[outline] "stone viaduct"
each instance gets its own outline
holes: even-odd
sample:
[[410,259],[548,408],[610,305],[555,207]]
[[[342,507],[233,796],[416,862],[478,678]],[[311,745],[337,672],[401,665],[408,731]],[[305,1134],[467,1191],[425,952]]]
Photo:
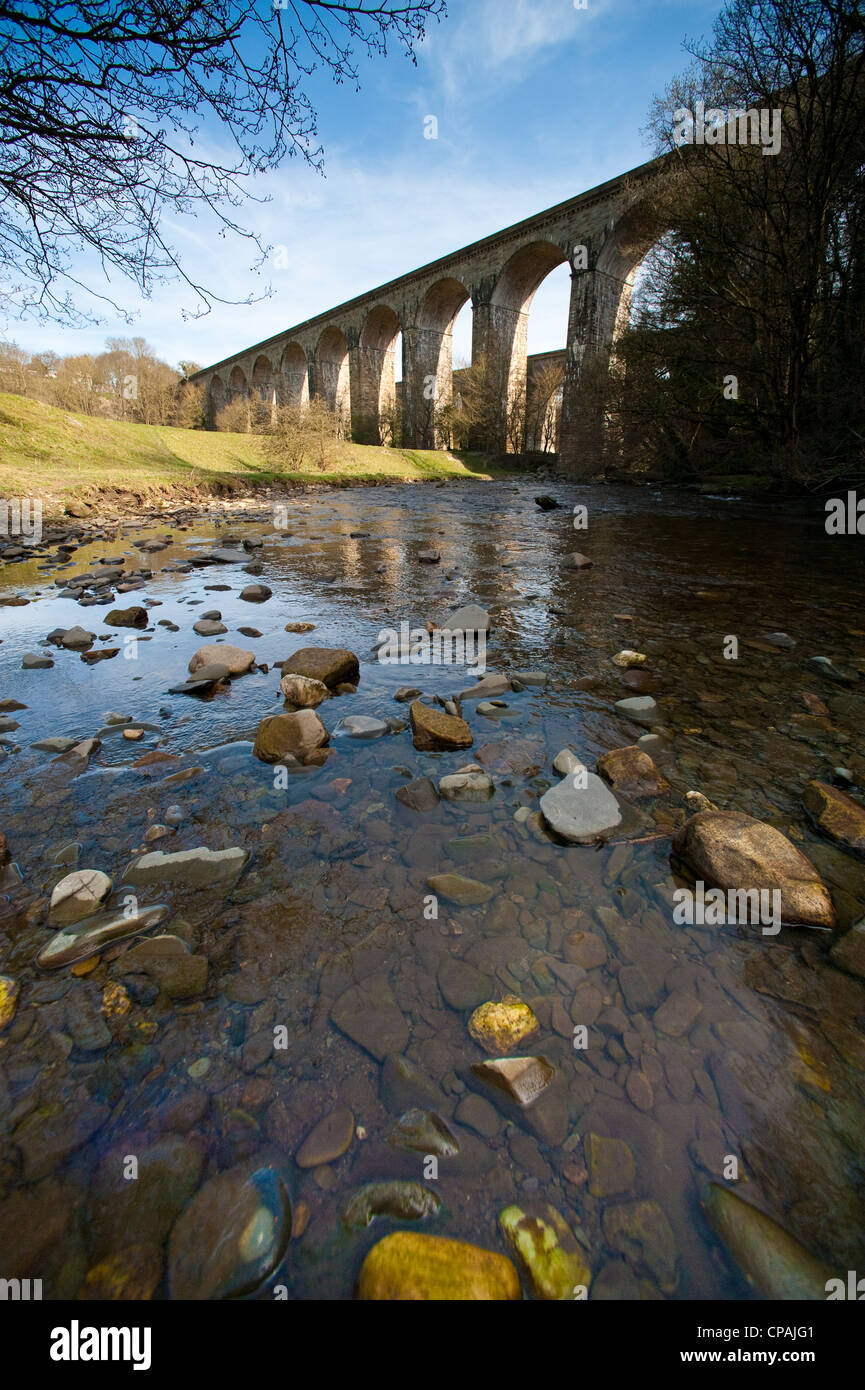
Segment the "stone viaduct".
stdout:
[[206,388],[211,418],[228,402],[239,397],[302,407],[314,395],[342,413],[355,441],[377,443],[381,424],[396,401],[395,345],[403,333],[402,440],[409,447],[436,448],[435,408],[452,398],[452,329],[458,313],[469,299],[472,306],[472,362],[484,364],[498,417],[477,445],[500,452],[514,448],[508,422],[525,413],[528,317],[533,296],[547,275],[565,261],[571,265],[571,291],[564,364],[559,451],[560,467],[576,474],[592,472],[602,413],[597,403],[588,407],[580,394],[591,362],[605,370],[616,334],[628,320],[631,288],[638,266],[660,233],[651,208],[651,193],[666,176],[668,154],[396,279],[201,370],[190,379]]

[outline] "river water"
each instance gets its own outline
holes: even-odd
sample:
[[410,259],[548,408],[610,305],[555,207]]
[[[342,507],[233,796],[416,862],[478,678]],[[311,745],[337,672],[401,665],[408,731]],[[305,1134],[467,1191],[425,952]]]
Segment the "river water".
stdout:
[[[421,1229],[503,1251],[496,1218],[508,1204],[543,1201],[562,1213],[587,1255],[595,1298],[745,1299],[754,1294],[709,1227],[701,1201],[736,1160],[739,1194],[769,1213],[842,1277],[865,1261],[862,1143],[865,1126],[865,984],[831,965],[829,932],[675,925],[669,836],[687,817],[686,791],[772,823],[808,855],[827,883],[843,930],[865,914],[864,864],[815,834],[800,804],[804,783],[848,768],[855,797],[865,785],[865,681],[838,686],[805,665],[816,654],[865,677],[865,561],[860,537],[826,537],[822,502],[775,506],[647,490],[555,485],[562,509],[540,512],[531,482],[503,482],[304,493],[278,519],[266,508],[127,523],[59,561],[53,550],[0,571],[0,596],[25,595],[29,604],[0,608],[0,692],[19,727],[4,734],[0,818],[11,856],[0,900],[0,973],[20,986],[13,1020],[0,1035],[0,1276],[42,1277],[44,1298],[85,1296],[88,1272],[113,1255],[120,1270],[147,1266],[153,1297],[168,1297],[169,1234],[195,1191],[218,1173],[252,1165],[277,1167],[291,1196],[293,1233],[283,1258],[252,1297],[350,1299],[366,1251],[386,1233],[412,1223],[383,1215],[358,1232],[340,1220],[347,1201],[367,1182],[402,1178],[426,1182],[442,1203]],[[359,687],[318,707],[329,732],[347,714],[408,720],[400,685],[448,698],[473,683],[463,667],[379,664],[372,647],[384,630],[419,625],[469,600],[489,609],[488,670],[546,672],[548,685],[511,692],[491,715],[462,704],[475,741],[468,752],[418,752],[408,727],[371,742],[333,735],[328,762],[281,777],[251,754],[258,722],[282,709],[278,665],[303,645],[348,648],[360,658]],[[228,886],[136,888],[140,903],[170,908],[161,927],[206,960],[206,983],[174,1000],[122,961],[135,943],[119,942],[76,969],[39,969],[52,887],[74,867],[101,870],[114,882],[108,908],[123,904],[125,868],[143,851],[196,848],[249,850],[246,870]],[[570,846],[513,817],[559,779],[551,760],[567,746],[587,764],[646,733],[613,708],[634,691],[610,658],[624,647],[645,653],[644,680],[660,706],[662,738],[654,757],[672,789],[636,806],[616,844]],[[540,1123],[507,1112],[470,1072],[486,1056],[466,1028],[474,1003],[511,993],[530,1004],[541,1025],[528,1050],[556,1067],[558,1107]],[[54,579],[87,572],[104,556],[152,566],[153,578],[115,603],[153,605],[146,631],[103,627],[105,609],[62,598]],[[208,698],[169,694],[204,639],[191,625],[211,607],[261,667]],[[454,772],[480,754],[496,785],[491,800],[414,812],[394,797],[406,781]],[[430,1175],[423,1154],[389,1143],[401,1114],[414,1106],[440,1115],[461,1146]],[[262,538],[254,552],[273,597],[257,605],[238,598],[250,578],[238,564],[167,570],[226,541]],[[296,1153],[319,1119],[348,1107],[351,1136],[343,1156],[301,1168]],[[429,875],[461,872],[492,887],[482,906],[429,905]],[[92,665],[43,639],[79,623],[119,655]],[[30,747],[46,736],[103,739],[84,771]],[[665,1032],[653,1020],[670,995],[684,1002],[686,1022]],[[145,727],[137,742],[104,721],[112,710]],[[144,557],[132,543],[168,533],[170,546]],[[53,669],[22,670],[26,652],[52,655]],[[357,985],[370,1001],[360,1025],[338,1026],[357,1012]],[[562,563],[577,548],[594,562],[579,572]],[[588,507],[588,529],[572,529],[574,505]],[[763,639],[781,630],[795,644],[779,649]],[[417,551],[433,547],[441,563],[418,563]],[[133,765],[154,749],[173,761]],[[588,1046],[575,1047],[576,1024],[587,1025]],[[303,637],[284,630],[297,621],[315,625]]]

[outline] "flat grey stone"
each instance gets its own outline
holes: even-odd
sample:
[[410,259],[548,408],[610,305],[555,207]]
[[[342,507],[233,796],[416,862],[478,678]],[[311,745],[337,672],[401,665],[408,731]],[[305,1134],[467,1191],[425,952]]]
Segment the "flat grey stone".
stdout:
[[649,696],[639,696],[620,700],[615,703],[616,710],[623,716],[647,727],[660,722],[660,711],[654,699]]
[[556,786],[547,791],[540,800],[540,811],[548,826],[563,838],[573,843],[582,843],[591,840],[621,824],[621,811],[615,797],[603,781],[594,773],[586,773],[586,787],[574,785],[573,776],[567,776]]

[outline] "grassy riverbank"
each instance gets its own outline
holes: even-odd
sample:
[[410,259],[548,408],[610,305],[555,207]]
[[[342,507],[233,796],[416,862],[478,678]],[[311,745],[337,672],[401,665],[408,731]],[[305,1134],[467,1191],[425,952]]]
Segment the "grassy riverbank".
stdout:
[[264,459],[261,439],[255,435],[209,432],[111,421],[68,412],[27,398],[0,392],[0,497],[41,497],[44,505],[94,499],[107,494],[133,494],[138,500],[229,493],[245,494],[271,484],[322,483],[340,485],[408,481],[493,477],[490,460],[478,455],[367,446],[344,441],[333,445],[336,467],[278,472]]

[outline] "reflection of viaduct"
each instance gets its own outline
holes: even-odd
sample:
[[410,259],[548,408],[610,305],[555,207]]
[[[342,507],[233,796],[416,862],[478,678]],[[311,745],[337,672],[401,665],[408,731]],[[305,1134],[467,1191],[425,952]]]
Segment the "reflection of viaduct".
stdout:
[[560,460],[564,468],[579,472],[587,438],[580,400],[580,382],[590,361],[606,363],[618,328],[627,320],[633,275],[657,235],[646,199],[670,156],[664,156],[354,299],[200,371],[192,380],[206,387],[212,415],[237,396],[299,406],[316,394],[351,420],[352,437],[362,442],[378,442],[379,419],[387,415],[396,397],[394,360],[397,337],[403,335],[403,442],[412,447],[436,447],[432,399],[442,404],[452,393],[452,329],[461,307],[471,298],[473,316],[472,359],[486,362],[503,420],[496,437],[482,441],[489,448],[505,449],[507,413],[526,401],[528,315],[533,296],[547,275],[561,263],[570,262],[572,276],[561,421]]

